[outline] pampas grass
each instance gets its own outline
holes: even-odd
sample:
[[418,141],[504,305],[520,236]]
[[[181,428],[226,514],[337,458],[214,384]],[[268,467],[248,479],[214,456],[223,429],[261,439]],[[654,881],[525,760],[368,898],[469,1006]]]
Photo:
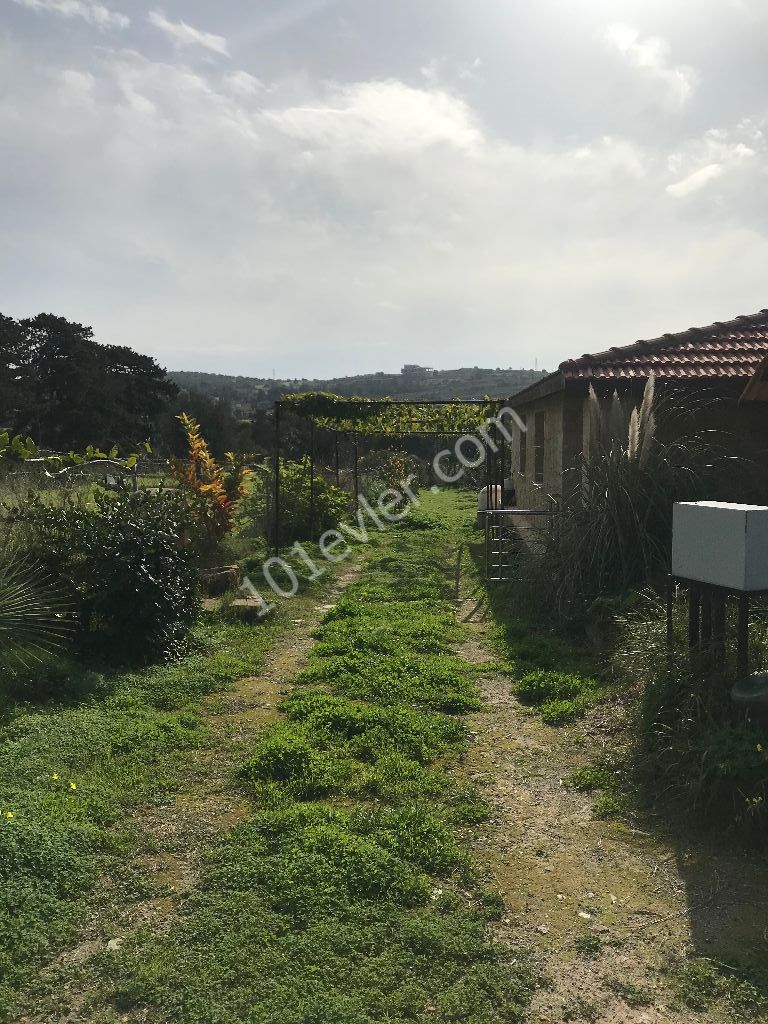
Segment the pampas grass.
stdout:
[[[551,581],[555,605],[566,615],[599,597],[617,595],[641,585],[667,571],[671,547],[672,503],[712,496],[709,487],[721,459],[717,439],[712,432],[680,434],[685,416],[669,402],[658,400],[653,376],[649,377],[640,405],[632,409],[628,422],[617,393],[605,409],[591,387],[587,404],[590,427],[590,449],[568,473],[567,497],[557,527],[544,550],[544,577]],[[661,427],[674,440],[663,440]]]

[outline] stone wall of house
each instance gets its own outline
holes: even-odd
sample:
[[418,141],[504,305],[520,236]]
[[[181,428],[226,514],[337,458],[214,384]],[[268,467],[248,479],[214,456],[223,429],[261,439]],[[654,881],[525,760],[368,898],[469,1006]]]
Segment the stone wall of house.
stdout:
[[[575,467],[582,452],[589,452],[591,446],[589,402],[586,386],[577,390],[562,391],[519,405],[512,403],[518,415],[525,418],[527,430],[523,436],[526,454],[525,471],[521,471],[520,446],[521,431],[515,426],[512,444],[512,462],[518,508],[547,509],[549,494],[562,498],[580,483]],[[739,380],[678,387],[657,383],[657,396],[666,404],[692,410],[693,414],[685,426],[685,433],[696,433],[702,441],[710,430],[713,451],[727,450],[741,459],[741,465],[733,468],[735,488],[739,477],[748,477],[756,494],[745,495],[750,500],[768,500],[768,403],[739,403],[745,382]],[[619,382],[618,389],[627,425],[632,408],[642,401],[644,381]],[[536,476],[536,414],[543,416],[544,430],[543,454],[540,458],[541,475]],[[602,409],[608,416],[613,392],[618,386],[612,382],[606,382],[596,388]],[[671,440],[678,430],[671,436],[665,425],[666,417],[661,417],[659,436],[661,440]],[[742,494],[734,492],[734,500],[746,500]]]
[[[531,402],[515,410],[525,421],[526,429],[524,433],[516,426],[512,448],[512,461],[518,507],[538,509],[547,507],[547,494],[559,494],[561,489],[563,442],[563,397],[560,392]],[[521,444],[525,447],[524,466],[521,467]]]

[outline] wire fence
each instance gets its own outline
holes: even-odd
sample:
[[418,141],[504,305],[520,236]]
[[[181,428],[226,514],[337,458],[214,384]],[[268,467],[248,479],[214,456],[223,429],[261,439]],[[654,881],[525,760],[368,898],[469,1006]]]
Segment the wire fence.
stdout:
[[8,522],[10,509],[34,495],[47,504],[58,504],[70,500],[81,500],[87,503],[97,489],[156,493],[162,490],[176,489],[177,485],[167,460],[142,460],[134,469],[109,460],[95,460],[81,465],[67,467],[65,471],[52,472],[39,462],[23,462],[6,464],[0,471],[0,523]]

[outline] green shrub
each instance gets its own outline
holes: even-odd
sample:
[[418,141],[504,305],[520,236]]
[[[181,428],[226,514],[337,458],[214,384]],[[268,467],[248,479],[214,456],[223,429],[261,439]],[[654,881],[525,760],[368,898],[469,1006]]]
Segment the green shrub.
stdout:
[[183,498],[176,494],[118,493],[97,492],[89,505],[70,501],[58,506],[46,506],[35,496],[10,512],[12,534],[20,549],[43,565],[71,602],[78,624],[78,644],[111,660],[145,662],[177,651],[195,617],[198,606],[198,577],[189,513]]
[[670,801],[700,821],[715,823],[720,830],[725,822],[745,832],[764,833],[768,822],[768,730],[734,705],[730,698],[730,681],[718,673],[693,673],[688,666],[660,665],[655,672],[650,668],[640,706],[637,769],[650,799],[656,801],[660,792]]
[[[344,491],[331,484],[321,475],[316,473],[314,485],[314,523],[312,517],[309,456],[297,461],[280,460],[280,544],[290,544],[297,540],[315,539],[326,530],[334,528],[348,515],[351,499]],[[247,537],[272,539],[274,527],[274,473],[270,463],[266,463],[256,469],[247,493],[240,503],[241,531]]]
[[[353,793],[364,790],[388,798],[393,798],[392,758],[397,758],[400,769],[411,769],[411,794],[420,794],[426,778],[419,771],[420,766],[460,740],[464,734],[463,728],[452,719],[438,715],[427,715],[408,708],[381,708],[322,693],[299,693],[283,702],[289,721],[276,724],[261,737],[253,754],[242,769],[242,776],[257,785],[282,783],[293,798],[304,800],[333,793]],[[401,784],[398,791],[401,797],[405,791]]]
[[435,875],[446,876],[458,866],[466,863],[466,854],[461,850],[444,818],[419,804],[402,808],[381,817],[377,823],[380,842],[399,857]]
[[540,670],[526,674],[516,683],[515,692],[521,700],[532,705],[541,705],[548,701],[559,700],[570,700],[594,692],[598,687],[597,681],[560,672]]
[[598,700],[601,692],[601,684],[594,679],[553,671],[542,671],[525,674],[515,685],[514,691],[520,700],[537,708],[542,720],[553,726],[566,724],[584,715],[590,706]]
[[361,787],[363,793],[388,803],[397,804],[416,799],[445,799],[455,788],[451,778],[442,770],[428,767],[399,753],[384,753],[369,768]]
[[[261,813],[229,834],[207,880],[208,884],[225,891],[235,885],[264,889],[274,910],[309,920],[332,910],[341,910],[358,900],[382,900],[411,904],[425,901],[428,883],[422,872],[395,852],[389,833],[380,834],[376,817],[334,810],[318,804],[303,804]],[[239,854],[236,863],[228,853],[234,848]]]

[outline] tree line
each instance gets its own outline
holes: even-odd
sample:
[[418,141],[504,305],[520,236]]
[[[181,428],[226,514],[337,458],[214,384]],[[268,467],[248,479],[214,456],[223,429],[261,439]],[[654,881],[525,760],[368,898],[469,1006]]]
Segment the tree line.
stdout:
[[0,429],[33,437],[40,447],[56,451],[83,450],[89,443],[107,451],[115,444],[126,452],[148,439],[159,453],[181,453],[185,442],[175,417],[186,410],[201,423],[214,452],[256,450],[269,444],[267,424],[239,423],[224,400],[214,400],[192,389],[180,388],[154,358],[124,346],[97,343],[91,328],[56,315],[43,313],[30,318],[17,319],[0,314]]

